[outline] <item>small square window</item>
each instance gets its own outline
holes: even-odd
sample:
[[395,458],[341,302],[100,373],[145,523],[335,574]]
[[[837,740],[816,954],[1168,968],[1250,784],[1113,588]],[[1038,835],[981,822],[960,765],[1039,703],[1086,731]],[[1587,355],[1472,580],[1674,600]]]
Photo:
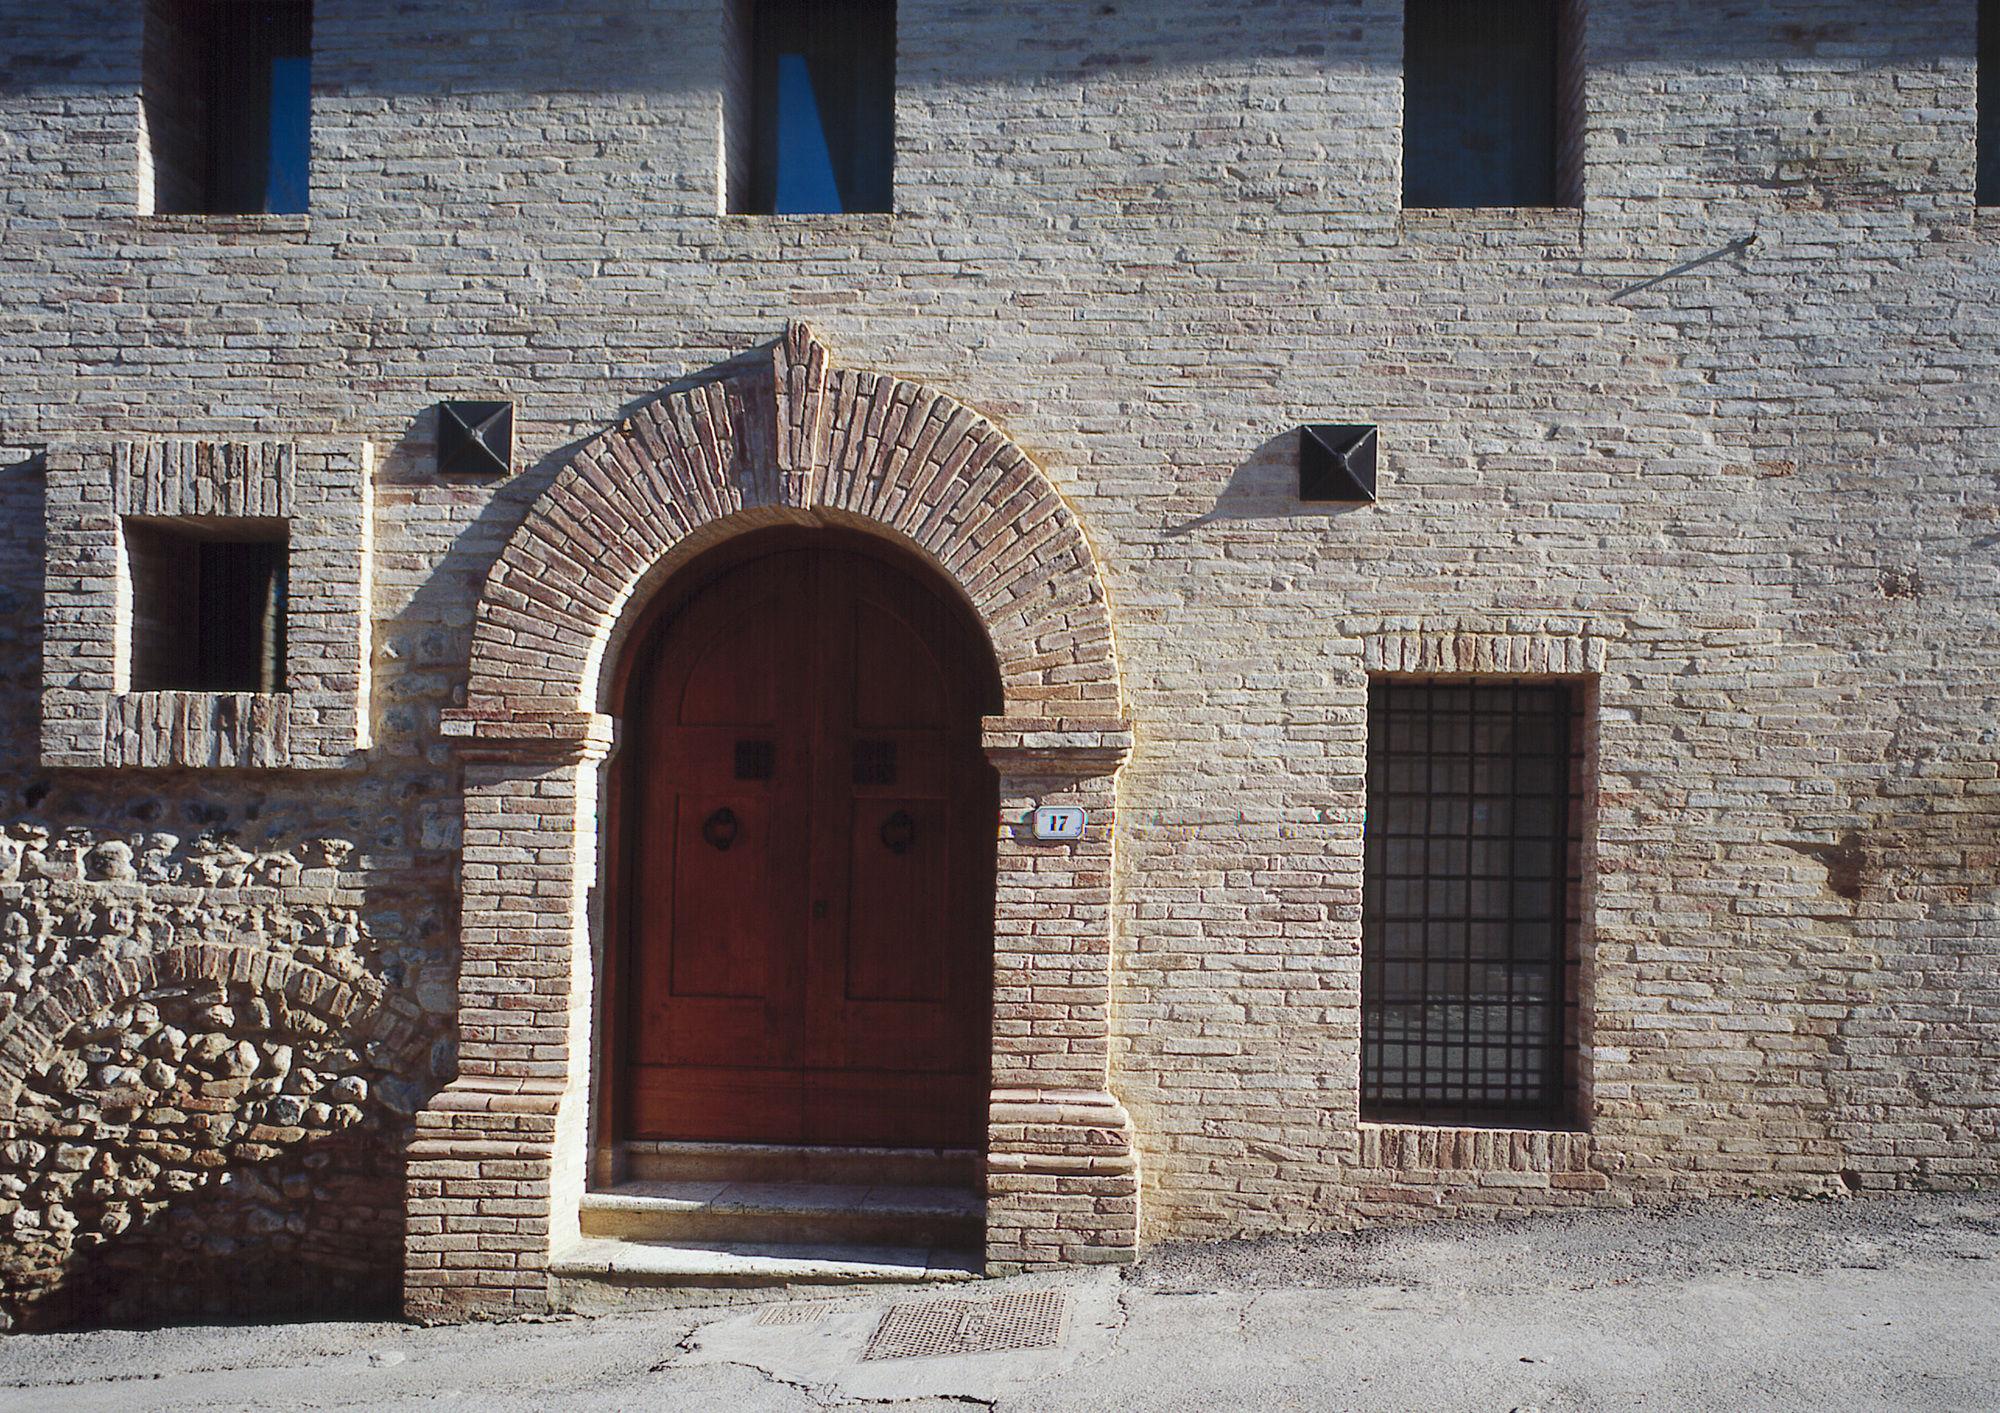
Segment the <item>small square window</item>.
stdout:
[[1403,206],[1412,208],[1543,207],[1575,204],[1576,110],[1581,102],[1564,0],[1407,0],[1405,13]]
[[729,210],[753,214],[884,212],[892,210],[895,88],[896,9],[893,0],[756,0],[736,16],[737,48],[745,62],[727,102],[736,119],[728,136],[731,148]]
[[130,643],[130,689],[134,691],[188,691],[226,693],[279,693],[286,689],[287,542],[284,524],[230,520],[225,531],[211,532],[187,522],[153,522],[127,518],[124,533],[131,594]]
[[299,213],[307,210],[310,139],[311,4],[306,0],[147,0],[144,47],[144,103],[154,211],[162,213]]

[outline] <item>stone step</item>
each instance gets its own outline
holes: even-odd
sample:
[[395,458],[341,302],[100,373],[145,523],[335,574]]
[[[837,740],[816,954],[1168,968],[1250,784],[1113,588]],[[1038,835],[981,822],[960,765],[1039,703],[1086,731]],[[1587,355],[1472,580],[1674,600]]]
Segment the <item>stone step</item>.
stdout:
[[765,1144],[628,1141],[624,1146],[625,1176],[633,1180],[785,1183],[870,1184],[975,1188],[982,1186],[982,1159],[977,1150],[775,1145]]
[[811,1287],[831,1294],[842,1288],[977,1280],[983,1273],[983,1259],[977,1249],[953,1250],[911,1245],[868,1245],[758,1242],[664,1243],[585,1237],[552,1263],[556,1303],[559,1309],[586,1314],[777,1297],[794,1287]]
[[753,1243],[979,1250],[984,1240],[984,1204],[976,1193],[961,1187],[842,1184],[638,1180],[584,1196],[579,1214],[584,1237],[673,1244]]

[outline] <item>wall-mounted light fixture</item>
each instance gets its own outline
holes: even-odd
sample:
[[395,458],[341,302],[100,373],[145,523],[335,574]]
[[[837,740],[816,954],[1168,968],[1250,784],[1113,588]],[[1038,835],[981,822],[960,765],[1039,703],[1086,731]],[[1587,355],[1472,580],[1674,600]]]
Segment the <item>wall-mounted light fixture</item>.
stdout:
[[1372,502],[1376,499],[1377,429],[1374,425],[1312,424],[1299,428],[1299,498],[1305,502]]

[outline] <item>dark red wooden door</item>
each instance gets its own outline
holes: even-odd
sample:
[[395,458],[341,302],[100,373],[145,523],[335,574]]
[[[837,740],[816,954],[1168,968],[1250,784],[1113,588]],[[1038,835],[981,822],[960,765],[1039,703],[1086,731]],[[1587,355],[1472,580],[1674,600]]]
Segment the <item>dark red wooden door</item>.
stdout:
[[996,780],[979,747],[982,647],[953,607],[901,569],[858,550],[783,549],[726,570],[663,626],[636,662],[628,722],[634,759],[627,914],[632,956],[628,1092],[631,1136],[689,1140],[956,1146],[980,1141],[987,1082]]

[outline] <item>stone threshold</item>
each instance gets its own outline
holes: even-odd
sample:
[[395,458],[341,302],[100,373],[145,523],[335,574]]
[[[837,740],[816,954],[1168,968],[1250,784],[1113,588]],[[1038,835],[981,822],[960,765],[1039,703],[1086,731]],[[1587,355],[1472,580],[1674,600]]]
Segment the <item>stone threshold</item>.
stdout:
[[710,1288],[905,1283],[975,1280],[983,1274],[983,1258],[978,1251],[912,1246],[742,1242],[668,1243],[584,1237],[551,1263],[551,1274],[560,1279]]
[[976,1192],[959,1187],[802,1183],[742,1182],[680,1179],[626,1182],[610,1190],[585,1194],[578,1212],[583,1237],[673,1243],[753,1242],[891,1248],[978,1248],[983,1240],[984,1202]]

